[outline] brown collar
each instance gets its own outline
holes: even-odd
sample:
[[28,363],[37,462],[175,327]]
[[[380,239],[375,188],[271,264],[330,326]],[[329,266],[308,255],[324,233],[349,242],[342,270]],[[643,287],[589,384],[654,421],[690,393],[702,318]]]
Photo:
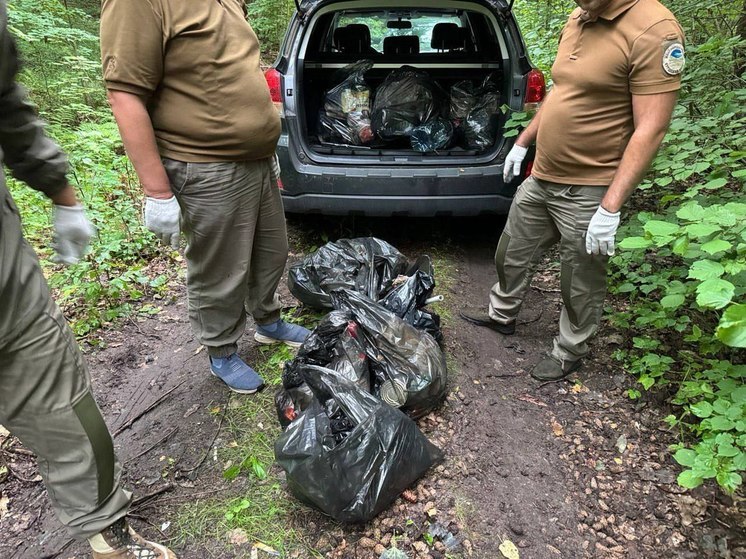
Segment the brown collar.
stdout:
[[574,19],[581,19],[584,21],[595,21],[600,18],[608,21],[612,21],[624,13],[637,3],[640,1],[638,0],[613,0],[607,8],[600,14],[595,19],[591,19],[587,11],[578,8],[578,13],[574,15]]
[[640,0],[614,0],[598,17],[608,21],[612,21],[635,5]]

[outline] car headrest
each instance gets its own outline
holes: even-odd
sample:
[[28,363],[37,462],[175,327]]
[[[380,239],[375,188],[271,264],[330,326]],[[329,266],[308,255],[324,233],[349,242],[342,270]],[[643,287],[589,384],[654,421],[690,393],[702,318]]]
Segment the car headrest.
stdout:
[[384,54],[419,54],[420,50],[419,37],[415,36],[391,36],[385,38],[383,45]]
[[369,28],[363,24],[352,24],[336,29],[334,33],[334,45],[340,52],[348,54],[367,54],[371,48],[371,38]]
[[437,23],[433,29],[431,41],[431,48],[438,50],[455,50],[467,48],[468,34],[468,30],[454,23],[444,23]]

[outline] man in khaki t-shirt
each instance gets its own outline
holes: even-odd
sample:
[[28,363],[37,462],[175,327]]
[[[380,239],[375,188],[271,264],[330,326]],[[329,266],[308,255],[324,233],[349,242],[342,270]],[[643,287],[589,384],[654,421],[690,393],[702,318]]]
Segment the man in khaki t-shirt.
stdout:
[[674,16],[656,0],[575,0],[580,7],[573,12],[561,34],[557,57],[552,69],[553,87],[544,103],[506,158],[504,176],[506,182],[519,173],[530,144],[536,140],[536,157],[531,176],[519,186],[496,255],[498,281],[491,290],[488,312],[470,311],[462,313],[463,319],[508,335],[515,331],[515,322],[532,275],[544,251],[559,241],[561,260],[561,288],[564,305],[551,355],[536,365],[530,374],[541,381],[561,378],[575,370],[588,351],[587,341],[597,332],[606,292],[606,269],[609,256],[614,255],[614,241],[622,206],[642,179],[667,130],[676,101],[684,62],[684,35]]
[[180,223],[186,237],[187,282],[190,320],[197,339],[208,349],[211,371],[237,393],[254,393],[263,386],[262,378],[237,355],[237,342],[244,332],[247,310],[258,324],[255,339],[261,343],[283,342],[297,347],[308,334],[307,329],[281,321],[279,298],[275,295],[289,251],[274,154],[281,124],[259,64],[259,43],[245,16],[243,0],[103,0],[101,16],[101,46],[104,77],[110,101],[126,149],[146,194],[145,225],[164,241],[178,248]]

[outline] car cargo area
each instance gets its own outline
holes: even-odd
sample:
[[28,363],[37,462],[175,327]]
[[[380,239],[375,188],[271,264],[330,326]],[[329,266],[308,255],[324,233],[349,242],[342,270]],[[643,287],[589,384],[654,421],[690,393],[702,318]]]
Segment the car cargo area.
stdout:
[[420,161],[431,158],[482,156],[496,152],[502,140],[501,132],[506,118],[500,108],[510,91],[502,35],[486,14],[458,9],[411,9],[401,8],[339,10],[319,15],[311,26],[303,55],[299,59],[299,120],[308,151],[327,156],[395,158],[402,160]]

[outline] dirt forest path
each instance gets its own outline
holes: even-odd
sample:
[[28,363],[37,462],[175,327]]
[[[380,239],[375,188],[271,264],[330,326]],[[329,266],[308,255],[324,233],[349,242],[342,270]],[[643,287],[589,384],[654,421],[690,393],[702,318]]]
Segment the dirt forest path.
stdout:
[[[413,558],[500,558],[499,545],[506,539],[516,544],[522,559],[587,558],[737,558],[745,549],[743,503],[706,488],[686,494],[675,483],[677,469],[666,449],[675,440],[660,421],[669,411],[654,397],[633,403],[623,393],[632,383],[610,356],[622,339],[604,326],[584,367],[567,382],[540,384],[528,377],[528,370],[551,345],[560,307],[555,265],[550,257],[537,275],[520,316],[517,335],[508,337],[464,323],[457,317],[460,308],[485,304],[487,291],[495,278],[492,259],[499,232],[496,220],[454,220],[342,222],[304,219],[290,221],[295,255],[324,237],[378,235],[396,246],[410,258],[430,252],[451,278],[445,289],[435,290],[445,296],[445,344],[451,370],[451,392],[441,408],[419,422],[426,435],[445,450],[446,460],[419,482],[407,499],[401,499],[367,526],[340,527],[312,511],[301,511],[292,523],[318,555],[335,559],[372,559],[393,539]],[[238,495],[248,481],[229,483],[222,478],[223,465],[214,458],[215,448],[228,443],[221,415],[229,395],[206,371],[206,358],[189,330],[183,297],[177,297],[153,318],[126,321],[102,334],[106,347],[88,354],[96,393],[126,470],[128,485],[136,489],[133,523],[153,538],[174,537],[167,524],[182,504],[225,493]],[[33,463],[15,446],[3,455],[12,470],[0,484],[0,558],[24,559],[85,557],[86,547],[71,541],[55,521]],[[249,549],[223,540],[176,547],[180,559],[251,557]],[[257,355],[249,327],[239,350],[249,357]],[[288,556],[305,559],[315,555],[297,550]],[[285,287],[282,301],[295,304]],[[268,390],[258,398],[272,399]],[[433,526],[443,531],[433,537]]]

